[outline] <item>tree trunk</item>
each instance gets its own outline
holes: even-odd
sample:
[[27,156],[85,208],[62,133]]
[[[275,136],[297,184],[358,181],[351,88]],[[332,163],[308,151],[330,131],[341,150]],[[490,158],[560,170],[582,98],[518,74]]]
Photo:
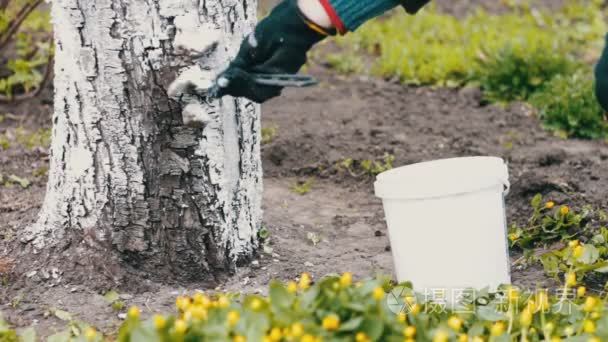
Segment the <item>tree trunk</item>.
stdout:
[[193,46],[209,40],[212,33],[221,37],[217,50],[200,59],[200,67],[212,75],[225,67],[229,57],[234,55],[243,36],[251,31],[256,18],[257,0],[53,0],[52,7],[56,47],[54,115],[49,177],[46,197],[37,223],[27,229],[23,239],[38,251],[51,248],[104,246],[103,251],[141,270],[193,280],[206,279],[234,268],[236,263],[249,257],[257,245],[257,235],[261,222],[262,175],[259,149],[260,107],[248,101],[226,97],[209,103],[201,102],[200,107],[211,120],[203,127],[188,127],[183,124],[180,104],[169,99],[166,88],[187,67],[175,54],[176,41],[194,38]]

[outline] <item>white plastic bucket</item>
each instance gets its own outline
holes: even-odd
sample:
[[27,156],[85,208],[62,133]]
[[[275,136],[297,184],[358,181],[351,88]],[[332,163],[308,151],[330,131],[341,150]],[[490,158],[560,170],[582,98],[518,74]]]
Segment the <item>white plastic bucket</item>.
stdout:
[[435,300],[443,296],[447,302],[455,303],[463,290],[471,288],[480,289],[487,287],[494,290],[498,285],[510,283],[510,268],[508,254],[504,197],[509,191],[508,170],[503,160],[495,157],[463,157],[419,163],[393,169],[379,174],[374,185],[376,195],[382,199],[388,227],[397,279],[401,282],[412,281],[416,292],[428,294]]

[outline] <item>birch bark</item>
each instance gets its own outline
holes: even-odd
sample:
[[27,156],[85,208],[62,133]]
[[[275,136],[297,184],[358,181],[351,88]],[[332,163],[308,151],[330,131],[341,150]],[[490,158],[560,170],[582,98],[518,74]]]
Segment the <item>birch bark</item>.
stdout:
[[237,49],[242,37],[252,30],[256,17],[256,0],[52,0],[52,11],[56,45],[54,115],[49,177],[46,197],[37,223],[26,229],[22,240],[39,251],[60,245],[64,248],[95,243],[132,266],[157,274],[169,273],[180,278],[205,279],[209,276],[231,270],[238,261],[247,259],[257,246],[257,235],[261,222],[262,175],[259,146],[260,107],[248,101],[230,98],[199,104],[210,120],[202,127],[186,127],[182,120],[182,105],[169,99],[166,91],[170,83],[190,66],[174,56],[176,43],[197,46],[219,37],[217,49],[200,59],[200,67],[212,74],[224,68]]

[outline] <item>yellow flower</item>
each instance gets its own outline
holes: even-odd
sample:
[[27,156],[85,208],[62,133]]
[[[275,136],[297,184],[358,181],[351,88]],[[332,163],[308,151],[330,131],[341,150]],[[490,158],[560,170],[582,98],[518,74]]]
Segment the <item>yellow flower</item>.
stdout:
[[292,294],[295,294],[297,291],[297,286],[296,282],[292,281],[291,281],[287,283],[287,291]]
[[584,332],[591,334],[595,332],[596,331],[596,327],[594,322],[590,320],[585,320],[583,323],[583,328]]
[[298,337],[303,335],[304,331],[304,326],[300,323],[293,323],[291,327],[291,335],[295,337]]
[[586,287],[582,286],[581,286],[577,288],[577,296],[580,297],[584,297],[586,293]]
[[140,311],[138,307],[134,306],[132,306],[128,311],[128,316],[133,319],[139,319],[140,315]]
[[153,318],[155,328],[158,330],[161,330],[165,328],[166,326],[166,320],[163,316],[159,315],[155,315]]
[[564,329],[564,333],[568,336],[569,336],[573,335],[575,331],[573,327],[571,326],[569,326]]
[[601,342],[601,341],[598,337],[594,336],[592,338],[591,336],[588,340],[588,342]]
[[473,342],[484,342],[484,341],[483,337],[477,336],[476,335],[473,339]]
[[448,320],[447,323],[449,327],[455,331],[459,331],[461,328],[463,323],[461,319],[459,317],[455,316],[451,316]]
[[555,206],[555,202],[551,201],[547,201],[549,202],[546,202],[545,207],[547,209],[551,209]]
[[226,308],[230,305],[230,301],[227,296],[223,295],[219,297],[217,301],[219,309],[220,308]]
[[385,294],[384,289],[381,287],[376,287],[373,291],[372,296],[376,301],[381,301],[383,298],[384,300]]
[[404,297],[406,303],[410,305],[411,306],[415,304],[416,302],[416,300],[414,296],[409,295]]
[[400,312],[397,316],[397,318],[398,322],[403,323],[405,323],[407,318],[406,314],[404,312]]
[[187,323],[183,320],[179,319],[175,321],[174,325],[174,329],[177,334],[183,334],[186,332],[187,328]]
[[598,301],[595,297],[590,297],[592,296],[588,297],[587,297],[583,306],[583,310],[586,312],[590,312],[594,310],[597,305]]
[[573,250],[573,257],[578,259],[579,258],[583,255],[584,251],[584,247],[580,245],[577,245]]
[[447,332],[441,330],[436,332],[433,338],[433,342],[447,342],[449,338],[449,336]]
[[403,333],[405,337],[409,338],[413,338],[416,334],[416,328],[413,326],[409,326],[405,328],[404,327]]
[[411,314],[415,316],[420,313],[420,312],[422,309],[421,305],[417,304],[415,304],[411,307],[411,311],[410,309]]
[[554,330],[555,326],[553,323],[549,322],[550,323],[546,323],[543,329],[544,331],[551,332]]
[[364,333],[362,332],[358,332],[355,337],[355,341],[358,342],[369,342],[370,340],[368,336]]
[[86,340],[91,341],[96,339],[97,335],[97,333],[95,329],[91,327],[87,327],[85,330],[84,335],[86,339]]
[[497,336],[501,336],[505,331],[505,325],[504,323],[499,321],[499,322],[494,323],[491,328],[491,335],[497,337]]
[[460,334],[458,337],[458,342],[468,342],[468,335],[464,334]]
[[601,316],[601,314],[600,313],[596,311],[597,312],[592,312],[590,316],[592,318],[590,319],[596,320],[600,318]]
[[567,272],[565,276],[565,282],[568,287],[572,287],[576,285],[576,274],[573,272]]
[[551,338],[551,342],[560,342],[563,340],[559,337],[556,336]]
[[309,273],[303,273],[300,278],[299,283],[299,287],[304,290],[305,290],[309,288],[312,281],[311,277]]
[[508,235],[508,237],[510,241],[514,241],[517,240],[518,236],[516,233],[512,233]]
[[205,295],[199,292],[198,292],[193,295],[192,300],[194,304],[203,305],[204,307],[208,307],[210,304],[210,299]]
[[228,312],[227,317],[227,321],[230,327],[231,326],[235,326],[238,322],[240,318],[240,315],[238,311],[233,311],[235,310]]
[[302,337],[300,340],[302,342],[315,342],[316,340],[314,336],[307,334],[303,336]]
[[533,313],[528,310],[525,310],[521,312],[520,317],[520,324],[525,327],[529,327],[531,324],[533,316],[532,314]]
[[276,328],[272,328],[270,333],[269,337],[271,341],[276,342],[280,341],[282,337],[282,333],[280,328],[274,327]]
[[332,314],[327,316],[323,319],[322,324],[323,328],[329,331],[333,331],[338,329],[340,325],[340,320],[338,316]]
[[246,337],[240,335],[236,335],[235,337],[234,335],[233,342],[246,342]]
[[579,240],[572,240],[568,242],[568,246],[571,248],[577,247],[580,243]]
[[560,208],[560,214],[563,216],[565,216],[569,214],[570,210],[571,209],[567,206],[565,205]]
[[257,311],[261,308],[263,304],[261,300],[258,298],[253,298],[250,304],[250,308],[255,311]]
[[200,306],[194,306],[190,308],[189,312],[192,318],[196,320],[203,320],[207,319],[207,310],[204,308]]
[[344,272],[340,278],[340,285],[343,287],[347,287],[351,286],[353,277],[352,278],[352,273],[348,272]]
[[181,296],[180,296],[176,298],[176,308],[182,311],[186,311],[190,305],[190,301],[189,298]]

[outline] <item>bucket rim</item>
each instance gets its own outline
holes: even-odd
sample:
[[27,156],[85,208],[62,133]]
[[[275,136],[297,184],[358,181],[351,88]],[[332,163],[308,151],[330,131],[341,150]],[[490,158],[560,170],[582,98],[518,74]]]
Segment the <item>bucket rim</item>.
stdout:
[[[406,165],[383,172],[377,176],[374,185],[376,196],[385,199],[412,200],[421,200],[468,194],[481,191],[501,185],[504,187],[504,195],[508,194],[510,187],[507,164],[501,157],[487,156],[469,156],[467,157],[457,157],[426,161]],[[438,168],[449,168],[449,172],[438,172]],[[483,173],[478,169],[483,167]]]

